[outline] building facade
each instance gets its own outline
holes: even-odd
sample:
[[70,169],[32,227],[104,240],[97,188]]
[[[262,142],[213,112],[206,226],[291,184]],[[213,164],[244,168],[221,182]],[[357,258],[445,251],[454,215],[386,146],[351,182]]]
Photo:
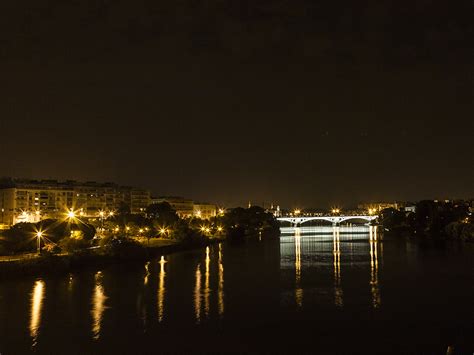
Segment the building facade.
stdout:
[[168,196],[166,197],[158,197],[152,198],[152,203],[161,203],[166,202],[176,211],[177,215],[181,218],[189,218],[193,217],[194,213],[194,202],[191,200],[176,196]]
[[400,202],[377,202],[373,203],[369,203],[359,204],[357,207],[359,211],[366,211],[373,210],[375,214],[376,213],[377,213],[384,209],[391,208],[398,210],[398,209],[402,208],[406,205],[405,204]]
[[218,210],[216,205],[207,203],[194,203],[193,209],[193,213],[194,217],[200,218],[203,219],[209,219],[217,216],[217,210]]
[[115,211],[123,204],[128,205],[132,213],[141,213],[150,203],[150,192],[146,190],[130,187],[119,186],[113,183],[81,182],[72,181],[42,180],[5,179],[0,182],[0,224],[9,226],[21,222],[35,222],[41,219],[50,218],[59,218],[71,210],[76,211],[83,217],[97,217],[100,211]]
[[184,197],[170,196],[165,197],[160,197],[152,198],[151,203],[160,203],[165,202],[169,204],[176,212],[180,218],[192,218],[194,217],[204,219],[208,219],[216,216],[218,212],[218,208],[215,204],[194,202],[193,200],[182,198]]

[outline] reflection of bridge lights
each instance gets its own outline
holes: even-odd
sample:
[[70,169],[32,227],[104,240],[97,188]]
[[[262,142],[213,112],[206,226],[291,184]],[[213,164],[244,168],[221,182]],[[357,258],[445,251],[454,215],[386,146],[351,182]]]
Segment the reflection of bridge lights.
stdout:
[[370,245],[370,253],[371,275],[371,279],[370,281],[372,297],[372,304],[374,308],[380,307],[381,301],[380,291],[379,287],[378,278],[378,264],[377,229],[376,227],[370,226],[370,237],[369,241]]
[[335,305],[339,307],[343,307],[343,291],[341,285],[341,265],[340,236],[340,227],[333,227],[333,246],[334,266],[335,296]]
[[301,308],[303,304],[303,290],[301,286],[301,233],[299,228],[296,228],[295,233],[295,276],[296,289],[295,290],[295,299],[297,307]]

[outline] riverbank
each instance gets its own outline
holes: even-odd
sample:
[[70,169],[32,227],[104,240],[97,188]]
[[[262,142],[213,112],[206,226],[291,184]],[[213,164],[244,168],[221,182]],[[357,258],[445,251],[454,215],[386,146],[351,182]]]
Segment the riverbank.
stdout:
[[201,243],[182,243],[170,240],[155,240],[142,242],[142,248],[129,254],[109,255],[98,249],[87,250],[79,253],[63,254],[46,254],[42,256],[33,256],[30,254],[24,258],[14,257],[0,262],[0,279],[8,279],[29,276],[42,276],[54,274],[57,275],[84,269],[99,268],[114,264],[118,264],[151,260],[162,255],[168,255],[174,253],[201,248],[218,243],[224,240],[223,238],[213,238]]

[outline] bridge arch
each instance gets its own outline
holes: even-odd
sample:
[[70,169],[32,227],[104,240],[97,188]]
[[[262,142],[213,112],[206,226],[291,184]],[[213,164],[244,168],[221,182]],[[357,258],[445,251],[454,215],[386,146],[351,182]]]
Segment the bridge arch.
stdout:
[[334,224],[338,224],[350,220],[355,220],[353,219],[364,220],[370,222],[378,218],[378,216],[355,215],[353,216],[329,216],[307,217],[283,217],[277,218],[278,221],[283,222],[288,222],[294,225],[300,225],[307,222],[320,220],[321,221],[326,221]]

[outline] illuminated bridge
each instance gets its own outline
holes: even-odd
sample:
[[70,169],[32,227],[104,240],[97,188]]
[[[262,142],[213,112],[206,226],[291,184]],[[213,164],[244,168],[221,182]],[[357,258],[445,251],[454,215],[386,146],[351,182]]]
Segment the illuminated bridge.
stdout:
[[364,220],[370,223],[379,217],[375,215],[352,215],[344,216],[340,216],[328,216],[306,217],[281,217],[277,218],[278,221],[283,222],[288,222],[296,226],[298,226],[304,223],[312,221],[325,221],[330,222],[334,225],[337,225],[343,222],[350,220]]

